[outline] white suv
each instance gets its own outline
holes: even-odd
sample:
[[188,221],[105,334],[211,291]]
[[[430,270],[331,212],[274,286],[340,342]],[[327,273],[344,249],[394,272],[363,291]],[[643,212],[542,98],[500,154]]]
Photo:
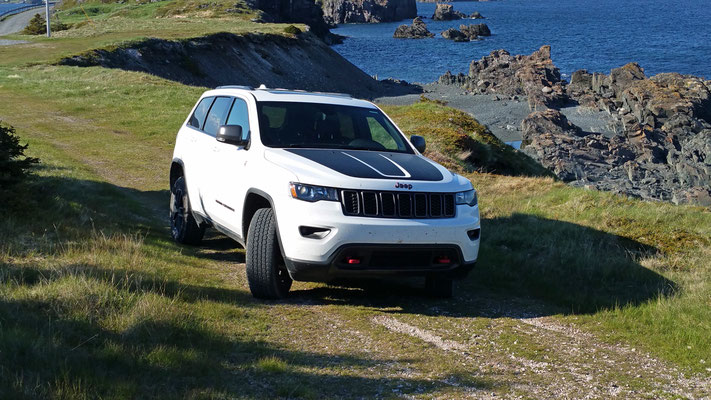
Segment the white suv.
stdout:
[[464,277],[476,262],[479,248],[480,222],[476,192],[469,181],[421,155],[425,148],[425,140],[414,135],[408,141],[391,119],[372,103],[345,95],[231,86],[224,86],[204,93],[178,132],[170,173],[171,196],[170,215],[172,236],[176,242],[194,245],[200,243],[206,227],[213,227],[245,246],[247,275],[251,293],[257,298],[282,298],[289,292],[292,281],[327,281],[333,278],[354,277],[424,276],[428,290],[435,296],[450,297],[452,290],[452,279]]

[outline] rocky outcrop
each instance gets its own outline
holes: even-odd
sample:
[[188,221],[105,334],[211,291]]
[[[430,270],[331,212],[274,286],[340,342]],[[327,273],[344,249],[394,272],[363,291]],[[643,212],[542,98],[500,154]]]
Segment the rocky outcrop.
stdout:
[[312,0],[247,0],[247,4],[250,8],[257,9],[263,12],[261,20],[265,22],[292,23],[303,23],[309,25],[313,33],[320,37],[326,36],[329,32],[329,26],[324,20],[324,14],[320,7]]
[[529,56],[511,56],[506,50],[497,50],[479,60],[471,62],[468,74],[453,75],[449,71],[439,78],[438,82],[444,84],[460,85],[469,92],[485,94],[501,94],[506,96],[527,95],[531,109],[554,107],[563,103],[566,99],[563,90],[563,83],[558,69],[553,63],[550,57],[550,46],[544,46]]
[[352,23],[375,23],[397,21],[417,17],[416,0],[323,0],[322,7],[324,20],[329,24]]
[[625,132],[625,134],[608,137],[598,133],[586,133],[568,122],[559,111],[551,109],[532,113],[522,123],[523,141],[521,149],[554,173],[561,179],[576,186],[583,186],[632,196],[650,200],[663,200],[678,203],[690,203],[711,206],[711,124],[691,120],[681,113],[669,120],[667,131]]
[[480,24],[460,25],[459,29],[468,37],[473,40],[481,36],[491,36],[491,32],[488,26],[482,23]]
[[480,24],[476,25],[460,25],[459,30],[452,28],[448,29],[441,34],[444,38],[458,42],[467,42],[473,40],[478,40],[480,36],[490,36],[491,32],[486,24]]
[[445,4],[437,3],[435,11],[432,17],[433,20],[442,21],[457,20],[467,18],[465,14],[454,10],[452,4]]
[[449,28],[441,33],[441,34],[445,39],[452,40],[456,42],[466,42],[470,41],[469,37],[459,30],[453,28]]
[[420,17],[416,17],[413,21],[411,25],[400,25],[394,33],[393,38],[406,38],[419,39],[423,38],[434,37],[434,34],[427,29],[426,25]]
[[98,66],[151,73],[163,78],[201,87],[215,87],[221,85],[246,85],[256,87],[263,83],[268,87],[349,93],[359,97],[372,98],[387,94],[412,92],[412,88],[405,84],[377,81],[343,58],[322,41],[309,33],[303,33],[294,38],[277,35],[238,35],[222,33],[198,38],[182,40],[171,40],[149,39],[110,50],[96,50],[61,60],[59,64],[84,67],[89,66]]
[[569,96],[585,106],[607,111],[621,122],[623,133],[610,137],[595,133],[576,131],[553,110],[531,114],[522,124],[524,139],[522,146],[525,152],[553,171],[562,179],[573,183],[648,199],[711,205],[711,89],[709,84],[700,78],[672,73],[663,73],[647,79],[639,64],[633,63],[612,70],[609,75],[575,71],[566,90]]
[[474,19],[484,19],[486,18],[479,13],[479,12],[475,12],[471,14],[470,14],[469,18]]
[[[469,92],[528,96],[529,104],[534,111],[521,123],[522,139],[521,149],[566,182],[575,185],[620,193],[645,199],[697,204],[711,206],[711,83],[700,78],[672,73],[664,73],[648,78],[640,65],[633,63],[612,70],[608,75],[581,70],[574,73],[569,84],[565,83],[550,59],[550,48],[546,46],[529,56],[512,56],[502,49],[471,63],[468,75],[447,73],[440,78],[439,83],[460,85]],[[562,104],[576,104],[594,115],[603,113],[614,128],[603,132],[588,132],[574,125],[556,108]]]

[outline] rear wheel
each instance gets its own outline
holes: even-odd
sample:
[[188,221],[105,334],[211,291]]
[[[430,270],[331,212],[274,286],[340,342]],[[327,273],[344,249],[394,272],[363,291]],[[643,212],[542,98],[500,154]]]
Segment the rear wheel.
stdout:
[[453,283],[452,279],[433,275],[426,277],[425,284],[426,290],[429,295],[433,297],[440,298],[451,298],[453,293]]
[[278,299],[286,296],[292,284],[292,280],[288,273],[280,250],[276,228],[276,221],[272,208],[263,208],[256,211],[251,221],[247,237],[246,272],[251,293],[255,298],[270,299]]
[[170,208],[170,214],[171,236],[177,242],[183,244],[196,245],[200,244],[205,231],[204,227],[200,227],[192,214],[188,194],[186,187],[184,178],[181,177],[176,180],[171,189]]

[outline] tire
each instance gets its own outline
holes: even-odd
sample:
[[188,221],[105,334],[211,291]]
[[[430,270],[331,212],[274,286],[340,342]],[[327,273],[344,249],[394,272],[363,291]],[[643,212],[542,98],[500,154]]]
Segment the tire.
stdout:
[[445,278],[437,276],[426,276],[425,283],[426,291],[431,297],[440,298],[451,298],[453,293],[453,281],[449,278]]
[[246,268],[248,282],[251,293],[255,298],[266,299],[280,299],[286,296],[292,284],[292,280],[285,266],[279,244],[274,213],[271,208],[263,208],[257,210],[250,223],[247,237]]
[[192,213],[189,199],[184,178],[181,177],[176,180],[171,189],[170,208],[170,221],[171,235],[174,241],[181,244],[195,245],[199,245],[203,237],[205,231],[204,227],[199,226]]

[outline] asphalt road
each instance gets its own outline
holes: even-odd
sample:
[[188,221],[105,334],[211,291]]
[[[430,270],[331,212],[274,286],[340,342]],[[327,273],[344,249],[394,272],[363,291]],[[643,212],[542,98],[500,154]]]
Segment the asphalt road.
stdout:
[[30,20],[34,15],[38,13],[43,14],[45,9],[39,7],[6,18],[5,20],[0,21],[0,36],[16,33],[22,30],[26,27]]

